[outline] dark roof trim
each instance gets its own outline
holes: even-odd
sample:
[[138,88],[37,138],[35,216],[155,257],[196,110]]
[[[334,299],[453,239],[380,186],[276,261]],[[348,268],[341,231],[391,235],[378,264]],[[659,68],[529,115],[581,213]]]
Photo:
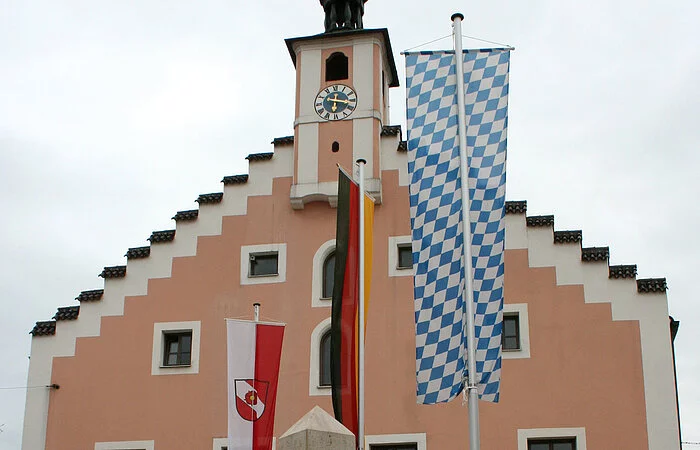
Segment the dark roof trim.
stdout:
[[273,152],[268,152],[264,153],[260,153],[250,154],[245,158],[250,162],[270,160],[271,160],[274,154]]
[[640,293],[661,293],[666,292],[667,288],[667,283],[665,278],[651,278],[647,279],[641,279],[637,280],[637,291]]
[[505,214],[525,214],[527,211],[527,201],[505,201]]
[[175,216],[172,217],[173,220],[178,221],[187,221],[196,220],[198,216],[198,210],[188,210],[184,211],[178,211]]
[[274,146],[281,145],[292,145],[294,142],[294,136],[286,136],[282,137],[274,138],[271,144],[276,145]]
[[613,278],[617,279],[624,278],[636,278],[637,272],[637,265],[614,265],[609,267],[609,278]]
[[151,243],[170,242],[174,240],[176,232],[176,230],[164,230],[160,231],[154,231],[148,239]]
[[87,301],[97,301],[102,299],[104,293],[104,289],[99,289],[93,290],[82,291],[75,299],[80,302]]
[[569,243],[578,243],[582,242],[582,230],[570,230],[568,231],[554,231],[554,243],[560,243],[558,244]]
[[554,226],[554,215],[542,215],[540,216],[532,216],[526,217],[526,222],[527,226],[533,227],[537,227]]
[[407,152],[407,141],[400,141],[398,145],[397,150],[399,152]]
[[53,319],[57,321],[62,320],[76,320],[78,317],[80,309],[80,305],[76,306],[64,307],[59,307],[56,314],[54,315]]
[[590,247],[586,248],[582,248],[581,253],[581,260],[587,262],[607,261],[609,258],[609,247]]
[[379,33],[384,41],[387,59],[390,66],[390,70],[389,87],[395,87],[399,86],[399,80],[388,31],[385,27],[380,29],[371,29],[347,30],[302,37],[284,39],[286,44],[294,66],[296,67],[296,53],[294,49],[294,44],[301,42],[313,40],[330,39],[338,37],[343,37],[352,35],[357,36],[365,34],[368,35]]
[[249,176],[248,174],[238,174],[240,175],[225,176],[222,180],[223,185],[242,184],[247,183]]
[[48,321],[36,322],[35,327],[29,332],[34,336],[55,335],[56,329],[56,321],[52,320],[53,321]]
[[126,266],[122,265],[123,266],[116,266],[104,267],[103,271],[99,276],[106,279],[109,278],[121,278],[126,276]]
[[394,125],[390,126],[383,126],[380,135],[383,136],[401,136],[402,134],[402,130],[400,125]]
[[150,256],[150,247],[148,246],[143,247],[129,248],[125,256],[129,259],[140,259],[145,258]]
[[222,201],[223,197],[223,193],[211,193],[207,194],[201,194],[196,201],[197,203],[202,204],[215,203],[219,203]]

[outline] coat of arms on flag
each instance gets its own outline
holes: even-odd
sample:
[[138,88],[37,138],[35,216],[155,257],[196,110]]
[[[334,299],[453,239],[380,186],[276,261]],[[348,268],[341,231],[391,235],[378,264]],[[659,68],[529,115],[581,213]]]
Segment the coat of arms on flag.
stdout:
[[259,419],[264,413],[267,400],[267,395],[269,383],[264,381],[249,379],[234,379],[234,387],[236,395],[236,409],[239,415],[245,420],[253,422]]

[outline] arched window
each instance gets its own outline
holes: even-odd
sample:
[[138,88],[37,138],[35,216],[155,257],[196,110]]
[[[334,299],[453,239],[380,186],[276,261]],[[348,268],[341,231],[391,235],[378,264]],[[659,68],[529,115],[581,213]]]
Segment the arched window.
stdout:
[[320,341],[319,362],[319,386],[331,386],[331,333],[329,329],[322,336]]
[[323,264],[323,270],[322,293],[322,298],[332,298],[333,294],[334,282],[335,256],[335,251],[334,251],[328,255]]
[[332,81],[348,79],[348,58],[342,52],[336,52],[331,54],[326,61],[326,81]]

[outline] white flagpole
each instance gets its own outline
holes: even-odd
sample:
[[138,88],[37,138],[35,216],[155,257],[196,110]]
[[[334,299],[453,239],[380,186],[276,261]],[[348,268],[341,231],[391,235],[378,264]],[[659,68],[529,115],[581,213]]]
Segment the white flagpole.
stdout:
[[358,373],[359,377],[358,384],[358,446],[359,450],[364,450],[364,428],[365,404],[364,400],[365,380],[365,363],[364,359],[365,336],[364,332],[365,326],[364,310],[365,290],[364,280],[365,260],[365,214],[364,210],[365,182],[364,172],[366,161],[358,158],[357,163],[359,167],[359,275],[359,303],[358,307],[359,333],[359,364]]
[[253,304],[254,308],[254,320],[255,322],[259,322],[260,314],[260,303],[256,302]]
[[463,56],[461,23],[464,17],[461,13],[452,14],[457,84],[458,116],[458,126],[460,162],[464,251],[463,255],[466,285],[464,300],[466,304],[467,333],[468,399],[469,428],[470,450],[480,450],[478,399],[475,356],[476,352],[475,321],[473,299],[472,261],[471,248],[470,211],[470,203],[468,179],[468,168],[466,128]]

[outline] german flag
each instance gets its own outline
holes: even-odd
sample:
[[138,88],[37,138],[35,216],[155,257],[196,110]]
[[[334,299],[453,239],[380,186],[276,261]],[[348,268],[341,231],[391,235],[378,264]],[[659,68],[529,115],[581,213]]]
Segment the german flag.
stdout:
[[[358,388],[359,326],[358,315],[360,272],[359,262],[360,242],[360,195],[359,186],[343,170],[339,169],[335,266],[331,324],[331,379],[333,407],[336,419],[357,436],[358,432]],[[372,263],[372,232],[374,209],[374,201],[365,194],[364,202],[365,214],[365,274],[363,278],[365,287],[365,319],[368,304]]]

